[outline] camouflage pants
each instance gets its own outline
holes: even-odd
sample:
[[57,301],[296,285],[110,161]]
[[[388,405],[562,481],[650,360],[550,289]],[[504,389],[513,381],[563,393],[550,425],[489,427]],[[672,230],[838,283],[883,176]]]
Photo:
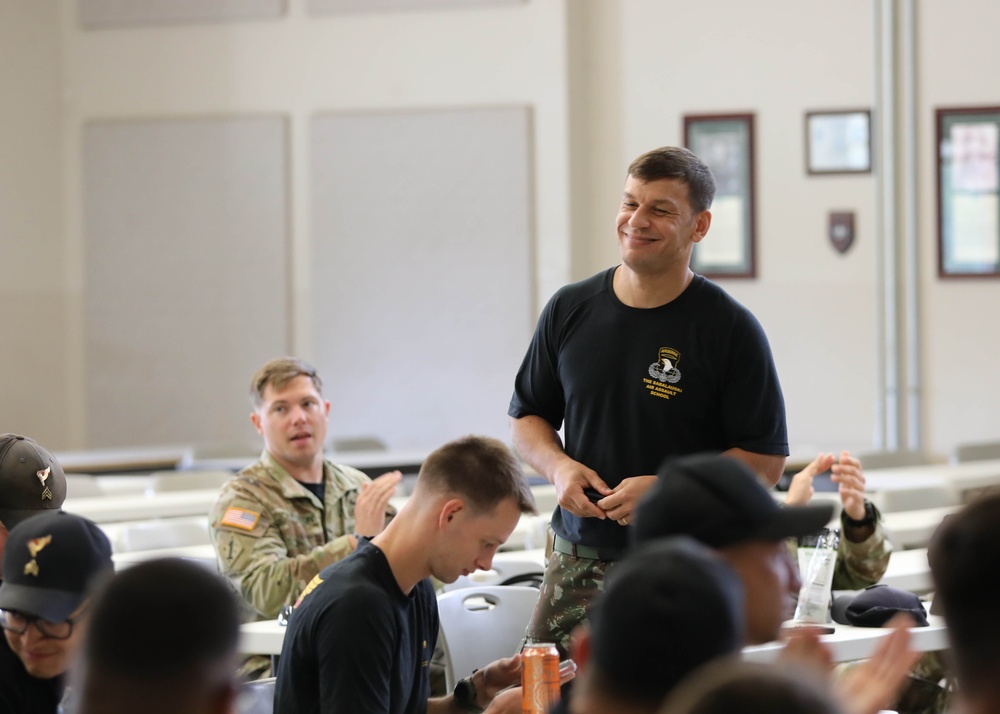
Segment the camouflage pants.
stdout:
[[272,658],[267,655],[248,655],[240,664],[237,671],[238,678],[242,681],[251,681],[274,676],[276,673],[272,671]]
[[[943,714],[950,710],[953,688],[953,684],[942,660],[943,652],[925,652],[909,674],[897,700],[892,709],[900,714]],[[840,664],[835,669],[835,676],[840,677],[864,661],[853,661]]]
[[925,652],[909,675],[909,679],[900,696],[895,708],[901,714],[942,714],[950,710],[953,681],[943,663],[943,652]]
[[569,638],[574,628],[587,620],[590,608],[595,600],[604,589],[605,578],[614,565],[614,561],[603,561],[577,557],[554,551],[549,558],[537,604],[527,628],[524,643],[539,642],[552,642],[559,650],[561,660],[568,657]]

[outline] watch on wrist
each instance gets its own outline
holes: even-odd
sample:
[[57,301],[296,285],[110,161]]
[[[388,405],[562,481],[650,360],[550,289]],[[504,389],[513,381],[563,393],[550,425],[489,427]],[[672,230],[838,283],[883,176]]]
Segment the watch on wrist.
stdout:
[[865,512],[862,519],[855,519],[851,517],[845,512],[842,513],[842,517],[846,525],[854,527],[861,527],[874,525],[877,518],[874,506],[871,502],[865,499],[864,504]]
[[471,676],[461,679],[456,683],[453,696],[456,704],[466,710],[474,712],[482,712],[483,708],[479,706],[477,697],[478,693]]

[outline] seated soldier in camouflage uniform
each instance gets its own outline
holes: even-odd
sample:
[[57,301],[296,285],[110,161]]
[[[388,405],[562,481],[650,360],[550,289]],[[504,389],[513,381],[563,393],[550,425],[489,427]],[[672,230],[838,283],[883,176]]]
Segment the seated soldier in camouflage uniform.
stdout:
[[793,477],[785,499],[785,505],[801,505],[808,503],[814,492],[812,481],[818,474],[830,469],[833,481],[837,484],[842,507],[841,514],[841,535],[832,585],[833,590],[859,590],[879,582],[887,568],[892,548],[886,537],[878,510],[865,496],[865,480],[860,461],[844,450],[837,459],[830,453],[820,454],[808,466]]
[[[821,454],[802,471],[793,477],[785,501],[789,505],[800,505],[808,502],[813,494],[812,480],[818,474],[830,469],[833,481],[837,483],[842,506],[841,521],[841,536],[832,584],[833,590],[861,590],[880,581],[887,568],[892,548],[886,537],[877,508],[865,498],[865,480],[860,461],[844,450],[837,459],[831,454]],[[942,652],[928,652],[923,654],[909,675],[909,680],[894,707],[901,714],[938,714],[947,710],[950,698],[949,686],[944,681],[947,675],[942,659]],[[855,665],[851,663],[838,667],[842,674]]]
[[[321,395],[321,380],[311,366],[294,358],[279,358],[266,363],[252,380],[250,393],[254,408],[249,418],[265,442],[260,460],[246,468],[224,486],[210,516],[211,533],[222,573],[228,578],[247,604],[246,620],[274,619],[284,606],[293,604],[310,580],[323,568],[355,551],[358,536],[372,537],[381,532],[393,510],[388,504],[402,476],[397,470],[372,480],[356,469],[331,463],[322,456],[330,405]],[[246,661],[241,672],[247,678],[270,676],[270,660],[259,655]]]

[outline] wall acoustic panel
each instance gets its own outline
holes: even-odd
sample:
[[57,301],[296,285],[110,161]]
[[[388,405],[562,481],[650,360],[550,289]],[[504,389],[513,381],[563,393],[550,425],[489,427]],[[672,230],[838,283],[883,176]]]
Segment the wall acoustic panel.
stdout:
[[311,136],[313,232],[312,339],[332,404],[331,430],[336,437],[376,435],[393,448],[430,448],[465,433],[484,433],[509,441],[506,413],[514,377],[533,330],[532,201],[530,114],[525,107],[447,111],[327,115],[314,119]]
[[165,444],[203,444],[253,440],[246,389],[252,374],[265,360],[288,351],[287,156],[285,120],[277,116],[215,119],[92,123],[84,129],[85,287],[87,414],[90,446]]
[[78,0],[81,26],[88,28],[101,28],[181,23],[192,23],[280,17],[285,13],[285,0]]
[[379,10],[398,11],[433,8],[476,7],[503,4],[521,4],[527,0],[309,0],[309,10],[315,14],[323,14],[349,12],[367,12]]

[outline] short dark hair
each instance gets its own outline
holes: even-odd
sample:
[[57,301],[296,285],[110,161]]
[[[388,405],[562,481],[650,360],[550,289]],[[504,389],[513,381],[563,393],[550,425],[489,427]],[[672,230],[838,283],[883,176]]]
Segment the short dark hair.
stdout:
[[687,185],[689,190],[689,200],[693,211],[699,213],[710,208],[714,199],[716,188],[715,179],[707,165],[697,156],[686,148],[666,146],[651,150],[637,157],[628,167],[628,175],[645,182],[667,179],[676,179]]
[[475,513],[492,512],[505,498],[514,501],[521,513],[536,514],[534,499],[520,462],[511,449],[498,440],[488,437],[471,435],[448,443],[432,452],[423,462],[418,476],[417,487],[458,494]]
[[996,605],[1000,590],[1000,570],[995,566],[1000,559],[1000,492],[991,492],[980,497],[955,514],[945,517],[928,546],[928,559],[935,587],[934,607],[943,613],[952,645],[951,653],[956,665],[960,688],[971,693],[989,688],[998,689],[997,678],[1000,673],[1000,611]]
[[294,379],[300,376],[305,376],[311,379],[318,392],[322,395],[322,382],[314,367],[300,359],[292,357],[281,357],[269,361],[256,372],[251,381],[250,388],[250,398],[255,408],[261,406],[265,389],[269,384],[275,389],[280,389]]
[[841,714],[845,711],[828,686],[813,670],[794,665],[778,667],[772,664],[745,662],[735,657],[728,657],[705,665],[677,687],[664,704],[659,714],[725,714],[736,711],[746,714],[770,714],[775,711],[787,714]]
[[169,711],[153,703],[179,685],[191,697],[196,690],[234,683],[239,629],[239,609],[235,595],[222,578],[200,565],[177,558],[165,558],[140,563],[114,576],[96,597],[84,647],[84,683],[81,697],[82,711],[105,711],[117,709],[111,702],[121,705],[123,700],[145,694],[150,698],[148,711]]
[[[692,671],[715,658],[739,652],[744,628],[744,604],[743,589],[739,576],[715,551],[687,536],[674,536],[646,544],[630,552],[608,575],[604,591],[590,613],[591,653],[587,674],[595,689],[616,700],[652,709]],[[644,631],[643,627],[655,622],[655,631]]]

